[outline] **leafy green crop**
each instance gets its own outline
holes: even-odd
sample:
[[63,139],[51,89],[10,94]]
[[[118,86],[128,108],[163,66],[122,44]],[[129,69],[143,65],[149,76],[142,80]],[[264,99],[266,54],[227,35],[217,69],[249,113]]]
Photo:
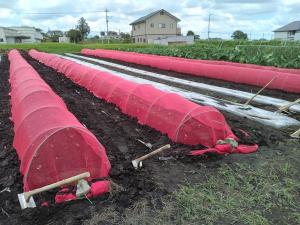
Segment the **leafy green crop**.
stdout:
[[193,59],[216,60],[229,61],[243,63],[272,66],[288,68],[300,68],[300,42],[290,41],[285,42],[272,40],[273,41],[248,41],[244,40],[240,41],[229,40],[225,41],[221,40],[201,40],[192,45],[159,46],[155,45],[139,44],[102,44],[98,43],[88,44],[70,44],[52,43],[30,44],[0,45],[0,52],[14,48],[17,48],[27,50],[33,48],[42,51],[57,53],[74,52],[79,52],[83,48],[89,48],[94,49],[98,48],[107,49],[112,49],[124,51],[130,51],[148,54],[164,55],[169,56],[189,58]]

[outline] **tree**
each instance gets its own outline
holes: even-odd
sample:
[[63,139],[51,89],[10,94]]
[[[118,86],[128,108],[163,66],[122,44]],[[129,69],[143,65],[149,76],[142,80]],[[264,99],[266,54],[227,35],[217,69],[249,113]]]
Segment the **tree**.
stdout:
[[123,41],[123,43],[130,43],[131,41],[131,37],[130,33],[126,33],[122,32],[120,34]]
[[100,34],[102,37],[105,36],[105,31],[101,31]]
[[99,35],[96,35],[90,39],[99,40],[100,38],[100,36]]
[[82,16],[78,21],[78,23],[76,27],[76,29],[80,31],[82,40],[84,40],[90,32],[90,28],[88,24],[84,18]]
[[192,31],[190,29],[187,33],[187,36],[194,36],[196,34]]
[[195,35],[194,38],[194,40],[199,40],[200,39],[200,35]]
[[234,31],[231,37],[236,40],[247,40],[248,38],[247,33],[242,32],[244,31],[237,30],[235,31]]
[[118,36],[118,33],[115,31],[108,31],[108,36]]
[[67,33],[67,37],[69,37],[71,42],[76,43],[77,43],[82,40],[82,35],[80,31],[76,29],[70,29]]

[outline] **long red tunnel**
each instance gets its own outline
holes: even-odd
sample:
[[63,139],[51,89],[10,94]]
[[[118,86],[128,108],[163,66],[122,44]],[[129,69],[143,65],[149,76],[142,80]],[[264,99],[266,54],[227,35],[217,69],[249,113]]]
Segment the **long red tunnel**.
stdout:
[[163,56],[152,55],[130,52],[125,52],[121,51],[98,49],[94,50],[84,49],[81,52],[86,55],[90,55],[105,58],[117,60],[125,62],[143,65],[164,70],[175,71],[175,72],[210,78],[223,80],[237,83],[253,85],[261,87],[265,86],[269,81],[274,80],[267,88],[280,90],[288,92],[300,93],[300,70],[292,69],[282,69],[273,67],[261,66],[228,62],[203,60],[198,60],[182,58]]
[[233,133],[225,120],[224,116],[215,108],[208,106],[201,106],[190,101],[176,94],[162,91],[150,85],[140,84],[135,83],[114,75],[90,68],[56,56],[51,54],[31,50],[29,53],[32,57],[64,74],[76,83],[84,87],[98,97],[115,104],[121,109],[123,113],[134,117],[138,119],[139,123],[147,125],[163,133],[166,133],[173,141],[190,145],[202,145],[209,148],[213,151],[223,154],[233,152],[239,152],[248,153],[257,150],[257,146],[247,147],[241,145],[237,148],[233,150],[230,145],[220,146],[216,144],[220,140],[224,140],[228,138],[238,139]]
[[84,172],[90,172],[91,176],[90,179],[102,178],[107,177],[110,167],[110,163],[108,160],[105,149],[98,141],[95,136],[80,123],[68,110],[64,103],[40,77],[38,73],[25,61],[17,50],[11,50],[9,54],[10,65],[11,103],[12,120],[14,124],[14,146],[21,161],[20,171],[24,175],[23,182],[25,191],[35,189]]

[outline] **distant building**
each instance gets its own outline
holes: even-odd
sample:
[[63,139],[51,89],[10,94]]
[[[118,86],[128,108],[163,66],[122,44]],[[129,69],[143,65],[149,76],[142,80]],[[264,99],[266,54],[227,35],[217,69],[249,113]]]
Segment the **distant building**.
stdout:
[[59,43],[70,43],[70,38],[66,36],[61,36],[63,37],[59,37]]
[[300,21],[295,21],[293,22],[288,24],[282,27],[275,30],[274,31],[274,39],[279,40],[300,40]]
[[104,36],[104,39],[113,39],[120,40],[122,38],[120,34],[117,32],[113,31],[109,31],[108,34],[109,35]]
[[149,14],[136,20],[130,24],[132,27],[132,36],[133,42],[138,43],[154,43],[154,40],[166,38],[181,35],[181,29],[177,26],[181,19],[179,19],[170,13],[163,9],[156,11]]
[[0,27],[0,44],[8,44],[23,43],[23,41],[30,38],[30,36],[24,35],[13,29],[8,28],[4,27]]
[[168,37],[159,39],[155,39],[153,43],[155,44],[164,45],[172,45],[189,44],[194,44],[194,36],[170,36],[172,37]]
[[60,37],[64,36],[64,35],[63,31],[59,30],[48,30],[46,34],[49,36],[56,36]]
[[43,36],[40,30],[33,27],[24,26],[20,26],[20,27],[15,26],[13,27],[8,27],[11,29],[15,30],[22,35],[25,36],[29,37],[30,38],[22,39],[22,43],[40,43],[42,41],[43,37]]

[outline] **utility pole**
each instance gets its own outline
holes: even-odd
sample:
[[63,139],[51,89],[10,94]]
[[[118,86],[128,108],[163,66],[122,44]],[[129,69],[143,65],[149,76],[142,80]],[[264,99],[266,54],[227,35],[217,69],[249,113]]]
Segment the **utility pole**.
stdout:
[[208,26],[208,33],[207,31],[208,35],[208,41],[210,38],[210,30],[211,18],[212,14],[210,13],[209,12]]
[[109,44],[108,31],[109,33],[108,26],[108,21],[109,23],[108,18],[108,12],[109,12],[107,8],[105,9],[106,19],[106,26],[107,36],[108,42]]

